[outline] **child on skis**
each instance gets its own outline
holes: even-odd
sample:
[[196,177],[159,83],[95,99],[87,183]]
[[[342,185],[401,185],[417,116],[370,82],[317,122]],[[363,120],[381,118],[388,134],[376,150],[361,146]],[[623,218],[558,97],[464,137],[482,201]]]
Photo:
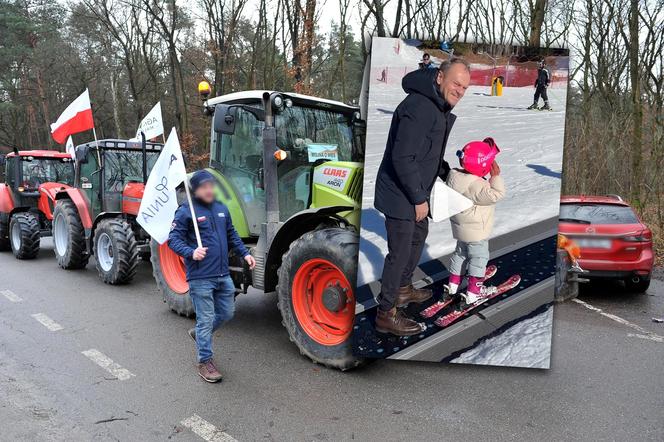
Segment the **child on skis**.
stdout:
[[[482,141],[472,141],[457,152],[461,168],[451,169],[447,179],[447,185],[471,200],[474,204],[468,209],[450,218],[453,236],[458,241],[451,259],[448,293],[455,296],[462,281],[464,267],[467,267],[468,285],[465,293],[460,294],[468,305],[495,292],[496,287],[483,286],[489,257],[488,239],[493,229],[495,204],[505,196],[505,185],[495,158],[500,151],[492,138],[487,138]],[[487,181],[486,175],[491,175]]]

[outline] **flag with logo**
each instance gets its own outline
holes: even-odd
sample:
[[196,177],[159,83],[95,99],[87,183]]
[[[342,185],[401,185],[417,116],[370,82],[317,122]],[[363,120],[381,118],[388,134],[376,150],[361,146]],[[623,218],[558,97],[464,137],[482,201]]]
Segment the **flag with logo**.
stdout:
[[178,204],[176,193],[176,187],[186,179],[186,171],[179,141],[175,128],[173,128],[156,162],[151,171],[145,186],[145,190],[137,216],[137,221],[151,237],[161,244],[167,241],[170,230]]
[[162,115],[160,103],[159,101],[147,114],[140,123],[135,136],[137,140],[141,140],[141,132],[145,135],[146,140],[149,140],[161,135],[164,134]]

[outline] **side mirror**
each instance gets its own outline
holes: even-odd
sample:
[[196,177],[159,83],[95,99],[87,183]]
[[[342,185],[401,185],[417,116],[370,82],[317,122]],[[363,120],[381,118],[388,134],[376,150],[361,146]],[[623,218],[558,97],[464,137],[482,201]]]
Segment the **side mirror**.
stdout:
[[213,121],[214,132],[229,135],[233,135],[235,131],[235,126],[237,115],[237,106],[221,104],[218,104],[215,109]]

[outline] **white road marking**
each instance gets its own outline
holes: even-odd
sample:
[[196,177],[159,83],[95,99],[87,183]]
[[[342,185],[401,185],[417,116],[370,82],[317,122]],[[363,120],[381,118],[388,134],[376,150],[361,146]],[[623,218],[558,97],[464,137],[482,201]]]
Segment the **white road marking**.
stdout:
[[188,428],[207,442],[237,442],[236,439],[219,429],[196,414],[182,421],[180,424]]
[[127,380],[135,376],[135,375],[115,362],[111,359],[96,349],[90,349],[82,352],[85,356],[120,380]]
[[21,298],[13,292],[10,290],[2,290],[0,293],[1,294],[11,302],[17,303],[22,301],[22,298]]
[[43,325],[50,331],[58,331],[64,328],[59,324],[43,313],[37,313],[30,315],[35,319]]
[[601,309],[593,306],[575,297],[573,301],[592,311],[596,312],[603,316],[637,331],[639,333],[629,333],[627,336],[650,340],[656,342],[664,343],[664,337],[651,332],[638,325],[626,320],[625,319],[613,314],[605,312]]

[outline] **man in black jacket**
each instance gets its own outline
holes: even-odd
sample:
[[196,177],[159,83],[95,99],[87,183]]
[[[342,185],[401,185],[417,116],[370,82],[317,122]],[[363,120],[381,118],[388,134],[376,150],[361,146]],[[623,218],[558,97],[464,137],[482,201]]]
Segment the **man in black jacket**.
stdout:
[[402,87],[408,95],[399,105],[393,115],[385,152],[377,176],[374,205],[386,218],[388,253],[385,259],[382,277],[382,286],[375,328],[380,332],[404,336],[420,333],[422,329],[418,323],[406,317],[398,308],[413,302],[424,302],[432,296],[431,290],[414,289],[411,279],[420,258],[428,232],[429,199],[431,190],[437,177],[446,178],[450,166],[443,158],[447,141],[455,118],[451,111],[463,96],[470,82],[470,73],[468,63],[461,59],[455,58],[441,64],[440,69],[425,69],[412,72],[403,78]]
[[544,105],[540,110],[549,110],[550,108],[548,100],[547,89],[550,83],[550,75],[544,60],[542,60],[539,65],[537,77],[534,86],[535,86],[534,103],[527,109],[538,109],[538,103],[540,95],[544,101]]

